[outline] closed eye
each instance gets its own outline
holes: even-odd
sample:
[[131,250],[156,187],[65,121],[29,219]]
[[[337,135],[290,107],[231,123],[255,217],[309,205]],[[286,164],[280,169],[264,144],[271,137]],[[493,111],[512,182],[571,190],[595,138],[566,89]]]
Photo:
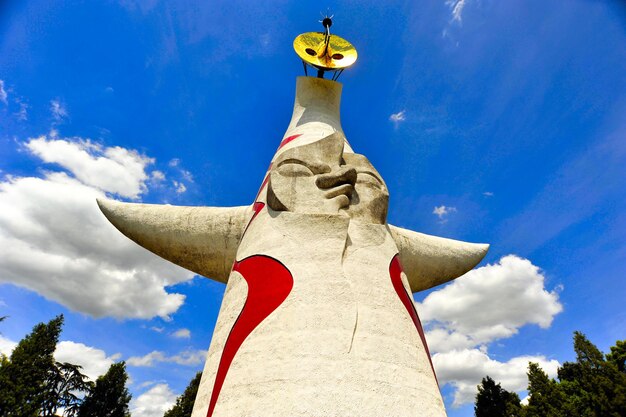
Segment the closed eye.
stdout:
[[313,176],[314,174],[310,168],[305,164],[301,161],[296,159],[288,159],[281,162],[277,168],[278,173],[284,176],[292,177],[296,177]]
[[331,168],[327,164],[321,163],[311,162],[307,162],[294,158],[289,158],[282,161],[278,164],[278,169],[284,165],[300,165],[307,168],[313,175],[316,175],[331,172]]
[[370,171],[361,170],[357,171],[357,182],[364,182],[377,183],[377,185],[384,185],[383,181],[375,174]]

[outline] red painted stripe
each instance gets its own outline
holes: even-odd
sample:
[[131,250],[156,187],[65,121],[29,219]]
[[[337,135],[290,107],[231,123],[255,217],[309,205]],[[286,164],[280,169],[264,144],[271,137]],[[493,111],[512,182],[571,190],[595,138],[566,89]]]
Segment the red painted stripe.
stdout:
[[271,162],[268,168],[265,176],[261,186],[257,193],[256,198],[255,196],[255,201],[258,200],[260,195],[262,191],[266,185],[269,179],[269,177],[270,171],[273,165],[273,163]]
[[261,210],[265,207],[265,203],[261,202],[255,202],[253,205],[253,212],[254,212],[247,225],[243,232],[242,237],[243,239],[243,237],[247,231],[247,230],[252,222],[257,216]]
[[301,136],[301,134],[297,134],[288,137],[282,140],[277,150],[279,150],[286,145],[292,141],[300,136]]
[[397,253],[392,260],[389,267],[389,272],[394,289],[411,317],[418,332],[429,359],[432,370],[438,385],[437,378],[431,358],[429,350],[421,323],[414,305],[412,298],[407,291],[402,282],[401,275],[403,270]]
[[248,283],[248,295],[244,306],[227,339],[218,368],[206,417],[211,417],[230,366],[239,348],[252,331],[277,308],[282,304],[289,294],[293,286],[293,278],[289,270],[276,259],[263,255],[255,255],[234,263],[233,270],[239,272]]

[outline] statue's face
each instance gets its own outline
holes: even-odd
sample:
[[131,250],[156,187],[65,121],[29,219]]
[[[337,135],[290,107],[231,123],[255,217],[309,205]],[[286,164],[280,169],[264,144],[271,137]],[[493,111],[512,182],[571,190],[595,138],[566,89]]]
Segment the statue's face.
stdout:
[[386,220],[389,194],[384,181],[364,155],[343,153],[344,139],[340,133],[336,133],[319,141],[291,149],[282,153],[272,165],[268,187],[267,203],[273,210],[315,214],[343,214],[361,222],[383,224]]

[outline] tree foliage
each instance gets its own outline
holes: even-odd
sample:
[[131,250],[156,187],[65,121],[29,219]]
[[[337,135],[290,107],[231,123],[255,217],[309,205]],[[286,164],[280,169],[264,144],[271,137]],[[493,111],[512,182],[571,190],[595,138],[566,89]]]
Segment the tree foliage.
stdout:
[[561,399],[561,394],[557,382],[549,378],[547,374],[543,371],[539,365],[531,362],[528,368],[528,378],[529,382],[528,387],[529,401],[525,411],[527,417],[561,417],[560,411]]
[[196,396],[200,383],[202,372],[198,372],[189,384],[181,396],[178,397],[174,406],[165,413],[164,417],[190,417],[192,412]]
[[51,417],[56,416],[59,409],[64,409],[63,414],[68,417],[73,417],[77,414],[79,407],[82,402],[82,397],[77,394],[88,392],[92,389],[93,383],[88,380],[87,376],[81,373],[82,366],[66,363],[56,362],[56,365],[48,377],[45,384],[46,390],[41,416],[46,417]]
[[[61,413],[66,417],[74,417],[78,415],[85,400],[90,399],[90,404],[99,404],[96,399],[105,398],[111,400],[101,409],[93,408],[92,416],[128,417],[128,403],[130,396],[124,385],[127,378],[123,363],[113,365],[107,375],[100,377],[95,385],[81,372],[82,368],[76,364],[55,361],[54,355],[63,323],[63,317],[61,314],[46,324],[40,323],[33,328],[32,332],[19,342],[9,357],[0,354],[0,417],[54,417]],[[118,408],[124,412],[118,413]],[[116,402],[115,407],[110,404]]]
[[45,404],[47,392],[46,385],[50,374],[54,372],[56,362],[53,356],[59,336],[63,322],[63,318],[61,314],[47,324],[41,323],[35,326],[32,332],[19,342],[8,359],[3,360],[0,367],[0,416],[37,417]]
[[97,379],[93,388],[84,399],[78,410],[77,417],[130,417],[128,406],[131,396],[125,385],[128,378],[124,362],[120,362],[111,365],[107,373],[101,376]]
[[617,341],[616,345],[610,348],[611,353],[607,354],[607,360],[612,363],[616,366],[619,372],[626,373],[626,340],[622,341]]
[[475,406],[476,416],[570,417],[615,417],[626,416],[626,341],[617,341],[606,355],[600,350],[580,332],[574,332],[574,340],[575,362],[565,362],[558,370],[558,379],[552,379],[535,363],[530,363],[528,369],[528,404],[515,409],[508,407],[503,413],[503,390],[491,378],[486,377],[479,388]]
[[476,401],[474,410],[477,417],[490,417],[513,416],[519,416],[521,412],[521,406],[519,396],[515,393],[510,392],[504,389],[490,377],[486,376],[478,387],[478,392],[476,396]]

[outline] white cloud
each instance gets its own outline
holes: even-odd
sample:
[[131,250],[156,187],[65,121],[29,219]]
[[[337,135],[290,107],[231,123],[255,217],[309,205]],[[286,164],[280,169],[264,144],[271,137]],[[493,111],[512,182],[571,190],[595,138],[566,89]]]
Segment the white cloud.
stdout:
[[99,376],[104,374],[114,362],[120,358],[119,353],[109,356],[102,350],[79,343],[70,341],[60,341],[57,345],[54,355],[56,360],[60,362],[67,362],[79,365],[83,367],[82,372],[94,381]]
[[69,170],[80,181],[84,184],[104,191],[117,194],[123,197],[136,198],[147,189],[145,183],[149,176],[145,171],[147,165],[152,164],[155,160],[132,150],[119,147],[104,147],[89,140],[83,140],[79,138],[63,139],[57,139],[56,133],[49,138],[45,136],[29,140],[25,145],[27,149],[47,163],[55,163]]
[[173,337],[178,338],[187,339],[191,338],[191,334],[190,330],[185,328],[181,328],[173,333],[172,334]]
[[436,208],[435,206],[432,213],[438,216],[441,222],[443,222],[447,221],[446,216],[453,212],[455,212],[458,210],[454,207],[450,207],[443,205],[437,207]]
[[164,330],[164,328],[162,327],[161,327],[154,326],[150,327],[150,329],[158,333],[162,333]]
[[[108,356],[103,350],[88,346],[84,344],[71,341],[62,341],[57,344],[54,354],[55,360],[59,362],[66,362],[82,366],[82,373],[89,377],[93,382],[99,376],[107,372],[110,366],[120,358],[120,354],[116,354]],[[9,356],[18,343],[0,335],[0,353]]]
[[529,362],[537,362],[551,378],[556,377],[559,362],[555,360],[549,360],[542,356],[521,356],[513,358],[506,362],[501,362],[491,359],[486,353],[476,349],[462,349],[433,355],[433,364],[436,370],[439,381],[442,385],[449,383],[455,388],[453,406],[459,406],[474,401],[477,390],[477,386],[487,374],[509,391],[521,391],[526,389],[528,382],[526,374]]
[[8,100],[7,99],[8,95],[5,89],[4,88],[4,81],[2,80],[0,80],[0,102],[3,102],[5,105],[8,104]]
[[179,365],[190,366],[201,364],[206,360],[206,352],[202,350],[186,350],[176,355],[170,356],[165,355],[165,353],[161,351],[153,351],[143,356],[137,357],[131,357],[126,361],[129,366],[148,367],[154,366],[157,362],[175,363]]
[[50,101],[50,111],[53,117],[57,123],[63,121],[63,119],[67,118],[68,114],[68,113],[64,105],[57,99]]
[[174,180],[173,183],[174,187],[176,188],[176,192],[179,194],[185,193],[187,189],[185,185],[182,183]]
[[178,158],[173,158],[168,162],[168,166],[171,167],[175,167],[179,165],[180,163],[180,159]]
[[486,191],[488,192],[483,192],[482,194],[487,197],[491,197],[495,195],[494,194],[493,192]]
[[174,405],[177,396],[166,383],[162,383],[156,385],[136,398],[136,399],[131,400],[130,407],[131,413],[133,417],[162,417],[166,411]]
[[452,20],[461,23],[462,21],[462,14],[467,2],[466,0],[446,0],[446,4],[450,7],[452,16]]
[[9,356],[13,350],[17,345],[17,342],[14,341],[5,337],[0,334],[0,354],[5,354],[3,355]]
[[391,114],[389,118],[390,121],[393,122],[395,127],[397,127],[398,126],[400,122],[402,122],[406,120],[405,110],[399,111],[401,112]]
[[165,180],[165,176],[163,172],[158,170],[155,170],[151,172],[151,178],[153,181],[158,182]]
[[[98,210],[95,199],[104,197],[106,191],[126,196],[135,196],[145,190],[145,165],[152,160],[132,150],[117,147],[103,149],[87,140],[75,139],[50,139],[44,137],[28,141],[26,148],[46,161],[59,163],[71,172],[46,172],[40,177],[8,177],[0,182],[0,267],[0,282],[8,282],[37,292],[74,310],[97,317],[108,316],[123,318],[150,318],[157,315],[166,318],[180,307],[185,299],[184,295],[166,292],[166,287],[191,278],[193,274],[159,258],[133,243],[116,230]],[[110,175],[123,183],[113,183],[105,177]]]
[[556,375],[557,361],[548,361],[544,356],[518,356],[502,362],[491,359],[487,352],[489,343],[515,335],[522,326],[533,323],[545,329],[550,326],[555,315],[563,310],[556,290],[550,292],[545,289],[545,278],[540,269],[529,261],[510,254],[495,263],[471,271],[441,289],[430,293],[422,303],[415,303],[427,330],[426,337],[433,356],[433,362],[441,384],[450,384],[455,388],[454,405],[458,406],[474,400],[477,385],[487,374],[508,390],[520,391],[527,387],[526,370],[529,361],[538,362],[552,376]]
[[[449,342],[451,346],[464,347],[482,344],[514,335],[522,325],[536,324],[543,328],[549,327],[555,315],[563,310],[556,291],[548,292],[544,287],[545,278],[539,269],[529,261],[513,255],[504,256],[497,264],[491,264],[471,271],[443,288],[428,295],[424,301],[417,304],[422,319],[430,324],[436,331],[432,351],[444,351]],[[443,335],[442,330],[446,332],[448,336]]]

